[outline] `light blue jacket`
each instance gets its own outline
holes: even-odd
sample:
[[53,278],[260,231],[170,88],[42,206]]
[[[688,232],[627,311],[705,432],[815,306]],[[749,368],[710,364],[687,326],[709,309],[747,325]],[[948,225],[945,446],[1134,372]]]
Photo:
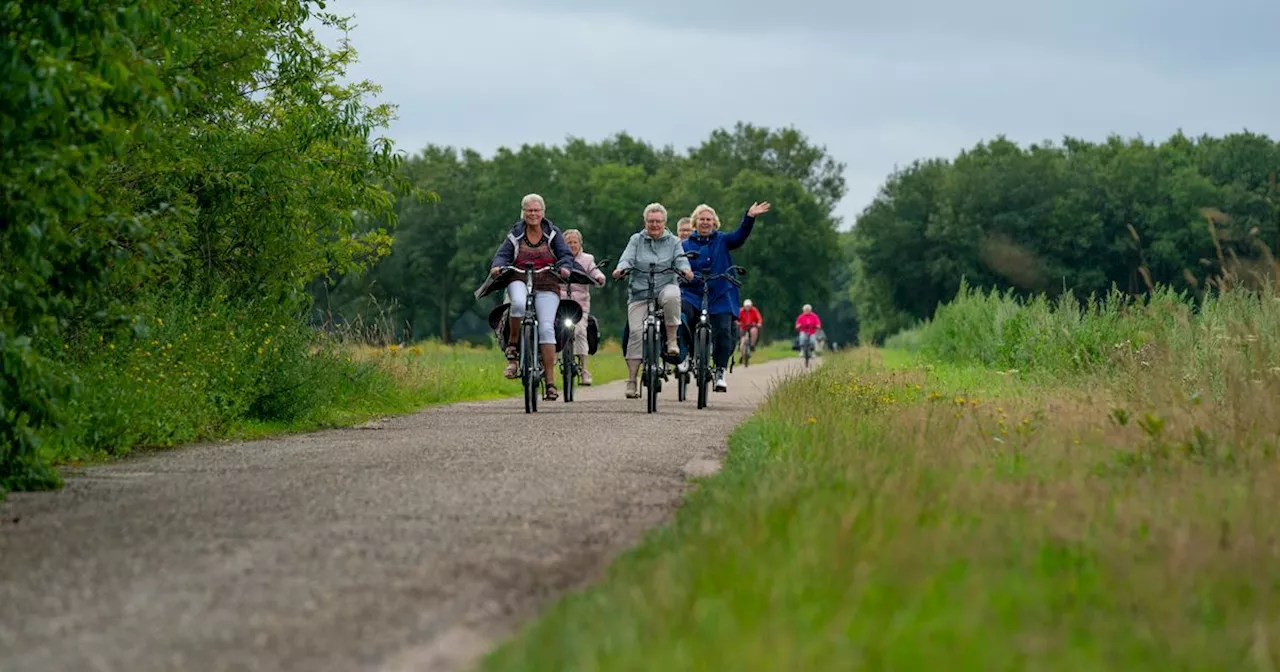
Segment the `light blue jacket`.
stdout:
[[670,269],[673,264],[680,272],[688,272],[691,268],[690,262],[684,257],[677,258],[683,251],[682,240],[665,228],[662,235],[655,239],[643,230],[632,236],[621,256],[616,268],[620,270],[631,269],[629,288],[629,302],[644,301],[649,298],[648,290],[650,263],[655,264],[658,270],[654,277],[654,293],[658,292],[667,285],[677,283],[678,279],[676,273]]

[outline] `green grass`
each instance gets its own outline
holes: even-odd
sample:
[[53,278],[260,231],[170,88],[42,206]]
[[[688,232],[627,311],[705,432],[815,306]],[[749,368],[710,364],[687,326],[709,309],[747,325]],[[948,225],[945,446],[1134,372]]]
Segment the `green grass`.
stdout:
[[[567,596],[485,659],[485,670],[1055,669],[1272,669],[1280,642],[1280,563],[1276,562],[1280,498],[1280,372],[1273,364],[1280,332],[1250,331],[1280,314],[1272,297],[1240,294],[1192,314],[1167,301],[1129,308],[1124,318],[1046,316],[1069,326],[1057,336],[1009,331],[993,342],[953,343],[950,351],[862,350],[835,355],[811,375],[787,382],[732,436],[725,468],[693,491],[673,520],[616,561],[602,583]],[[1060,343],[1101,342],[1125,331],[1150,339],[1136,348],[1122,342],[1116,355],[1081,365],[1078,347],[1047,348],[1014,362],[982,355],[1054,338]],[[951,332],[953,340],[984,333],[981,319],[1027,308],[983,304],[963,298],[950,311],[968,314],[971,329]]]

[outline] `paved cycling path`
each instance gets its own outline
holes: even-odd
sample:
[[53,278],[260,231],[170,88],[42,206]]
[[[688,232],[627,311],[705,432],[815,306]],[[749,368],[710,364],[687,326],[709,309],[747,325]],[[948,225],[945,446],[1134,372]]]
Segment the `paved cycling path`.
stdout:
[[644,400],[624,400],[622,382],[581,389],[575,403],[541,402],[538,415],[525,416],[521,399],[451,405],[355,428],[266,440],[176,449],[87,470],[58,493],[14,493],[0,505],[0,668],[6,672],[201,670],[288,670],[323,671],[459,669],[562,591],[597,577],[610,558],[671,513],[687,483],[687,466],[721,454],[727,433],[750,413],[779,375],[803,370],[795,358],[734,371],[728,393],[713,394],[709,409],[697,411],[693,401],[676,403],[674,385],[664,389],[658,415],[644,413]]

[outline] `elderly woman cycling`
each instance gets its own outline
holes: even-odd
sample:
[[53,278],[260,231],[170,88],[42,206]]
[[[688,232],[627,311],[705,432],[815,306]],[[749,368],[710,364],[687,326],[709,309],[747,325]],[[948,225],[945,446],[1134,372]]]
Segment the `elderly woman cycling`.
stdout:
[[629,335],[626,346],[626,360],[628,367],[628,378],[626,384],[626,398],[640,398],[637,376],[642,359],[642,339],[649,295],[649,268],[652,263],[658,270],[654,278],[654,288],[657,293],[658,305],[663,309],[668,355],[679,354],[676,331],[681,318],[681,295],[673,265],[686,280],[692,278],[690,263],[682,254],[681,240],[666,228],[667,209],[659,203],[651,203],[643,210],[644,230],[632,235],[612,275],[617,280],[625,271],[632,270],[629,286],[628,317]]
[[[697,205],[691,215],[695,229],[693,235],[683,242],[683,250],[696,251],[698,255],[693,264],[693,269],[700,274],[716,275],[727,272],[732,265],[731,251],[740,248],[751,234],[757,217],[769,211],[769,202],[758,202],[748,207],[738,228],[728,235],[720,232],[720,221],[714,209],[705,204]],[[712,328],[713,354],[715,373],[714,389],[718,392],[727,391],[725,372],[734,345],[734,321],[738,316],[739,299],[737,288],[724,278],[710,282],[708,314]],[[690,325],[697,321],[701,303],[702,281],[698,280],[684,285],[682,307]]]
[[[521,200],[521,219],[515,224],[499,246],[491,263],[490,276],[497,278],[507,265],[522,267],[531,262],[536,270],[552,266],[557,267],[559,278],[568,278],[574,269],[574,254],[564,237],[551,221],[545,218],[545,200],[537,194],[528,194]],[[504,374],[507,378],[516,378],[519,366],[517,359],[520,322],[524,315],[527,293],[532,289],[538,322],[538,343],[545,371],[554,371],[556,353],[555,318],[560,299],[560,280],[553,276],[543,273],[534,276],[534,288],[527,287],[523,278],[512,280],[506,285],[510,314],[505,355],[508,362]],[[544,398],[553,401],[559,397],[553,382],[548,378]]]
[[[587,386],[592,385],[592,378],[586,364],[589,352],[588,335],[588,323],[590,315],[591,300],[590,293],[591,286],[584,283],[579,283],[569,286],[560,286],[561,298],[571,298],[582,307],[582,318],[575,324],[572,343],[573,353],[576,357],[582,373],[582,385]],[[563,236],[574,255],[574,262],[593,279],[598,287],[604,285],[606,278],[596,264],[594,256],[583,251],[583,238],[579,229],[570,229],[563,232]]]

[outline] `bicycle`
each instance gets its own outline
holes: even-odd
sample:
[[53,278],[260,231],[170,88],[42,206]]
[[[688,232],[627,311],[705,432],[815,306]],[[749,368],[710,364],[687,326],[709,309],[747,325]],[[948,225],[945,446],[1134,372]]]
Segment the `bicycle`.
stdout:
[[805,366],[806,368],[810,368],[810,363],[813,351],[813,343],[814,339],[812,335],[808,338],[804,338],[802,333],[801,344],[801,348]]
[[[556,273],[557,268],[551,265],[535,271],[532,263],[526,263],[524,269],[510,264],[501,268],[502,272],[513,272],[522,273],[528,290],[525,300],[525,313],[521,320],[518,347],[519,376],[524,390],[525,413],[537,412],[538,395],[545,382],[546,375],[540,355],[538,340],[538,322],[535,305],[534,275],[542,273]],[[566,279],[556,276],[557,281],[564,283]]]
[[[639,383],[646,388],[647,413],[657,412],[657,396],[661,389],[662,382],[670,378],[669,364],[663,356],[662,342],[665,334],[663,327],[664,310],[658,305],[657,292],[654,291],[655,277],[659,272],[678,271],[674,264],[659,269],[656,264],[650,262],[648,272],[648,294],[645,319],[643,323],[641,368]],[[687,252],[677,255],[677,259],[697,253]],[[623,277],[630,274],[633,269],[625,269]]]
[[[690,369],[697,387],[697,408],[702,409],[707,406],[708,388],[712,379],[711,329],[708,311],[710,281],[725,279],[735,286],[740,288],[741,284],[736,275],[746,275],[746,271],[742,266],[730,266],[729,272],[712,275],[704,273],[695,275],[695,279],[700,279],[702,283],[700,311],[697,322],[693,328],[693,344],[690,355],[691,363]],[[689,252],[690,259],[696,259],[697,252]]]
[[751,331],[760,329],[756,324],[748,327],[740,338],[739,349],[741,356],[741,362],[744,368],[749,366],[750,357],[756,346],[751,343]]
[[[560,351],[559,367],[562,379],[563,399],[566,403],[572,402],[577,381],[582,378],[582,371],[573,352],[573,339],[576,326],[583,316],[583,312],[580,305],[571,298],[572,276],[565,280],[566,290],[566,298],[562,300],[561,306],[569,306],[568,314],[563,316],[558,315],[564,334],[564,345]],[[605,259],[596,263],[596,268],[602,268],[609,262]]]

